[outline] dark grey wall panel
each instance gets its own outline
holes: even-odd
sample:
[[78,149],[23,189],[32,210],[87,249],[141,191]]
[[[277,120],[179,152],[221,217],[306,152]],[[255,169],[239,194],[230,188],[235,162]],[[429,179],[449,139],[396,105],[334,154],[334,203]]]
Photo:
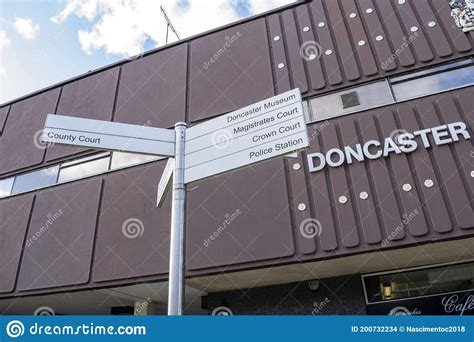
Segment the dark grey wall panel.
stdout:
[[0,108],[0,136],[1,136],[7,118],[10,108],[10,106],[8,106]]
[[44,147],[39,142],[39,137],[44,126],[47,113],[54,113],[58,101],[59,89],[55,89],[45,93],[29,98],[13,105],[11,109],[2,135],[0,139],[0,174],[39,164],[42,162],[45,151]]
[[[115,68],[79,80],[64,86],[62,91],[57,114],[84,118],[111,121],[116,90],[119,68]],[[59,145],[54,145],[48,149],[46,156],[47,160],[51,160],[86,150],[81,148]]]
[[27,195],[0,201],[0,293],[6,292],[10,292],[14,290],[15,282],[22,250],[24,239],[30,214],[33,197],[32,195],[26,196]]
[[95,252],[93,280],[97,282],[118,279],[132,278],[167,273],[169,256],[169,237],[171,205],[169,194],[165,204],[162,208],[156,208],[156,187],[166,162],[160,162],[134,168],[130,170],[117,172],[106,176]]
[[149,125],[157,127],[171,127],[176,122],[185,120],[186,100],[187,43],[137,60],[123,66],[114,120],[120,122],[143,125]]
[[[190,60],[188,61],[190,69],[189,90],[189,121],[195,121],[243,107],[268,97],[274,95],[265,21],[263,18],[257,20],[217,32],[213,34],[196,39],[190,43]],[[215,59],[214,55],[220,56]],[[214,58],[214,63],[210,62]],[[205,67],[206,63],[210,64]]]
[[30,244],[25,244],[18,281],[18,290],[23,291],[39,289],[60,287],[87,283],[89,279],[93,243],[99,202],[101,183],[100,179],[90,179],[42,191],[37,195],[27,235],[27,241],[31,240]]
[[202,181],[192,185],[189,194],[187,222],[187,265],[190,270],[210,268],[215,269],[222,266],[280,258],[293,255],[294,249],[286,185],[285,173],[282,160],[274,160]]

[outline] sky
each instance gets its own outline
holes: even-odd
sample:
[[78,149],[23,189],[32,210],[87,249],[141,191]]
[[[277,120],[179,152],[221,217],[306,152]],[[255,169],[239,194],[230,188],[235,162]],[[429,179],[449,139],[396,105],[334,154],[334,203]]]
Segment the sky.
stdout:
[[[0,0],[0,103],[4,103],[48,86],[126,58],[131,57],[154,48],[165,45],[167,26],[159,6],[164,7],[181,38],[185,38],[295,1],[296,0],[14,0]],[[171,32],[168,43],[178,40]]]

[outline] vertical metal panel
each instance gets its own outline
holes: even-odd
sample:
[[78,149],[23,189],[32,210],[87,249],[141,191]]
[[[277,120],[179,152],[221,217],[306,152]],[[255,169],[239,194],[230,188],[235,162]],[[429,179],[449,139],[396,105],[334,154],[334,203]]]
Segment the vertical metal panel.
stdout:
[[0,174],[39,164],[42,162],[45,151],[44,147],[39,142],[39,138],[45,122],[47,113],[53,113],[56,107],[59,93],[59,89],[55,89],[48,92],[35,96],[14,104],[11,109],[0,141]]
[[187,238],[187,266],[189,270],[216,268],[227,265],[236,265],[244,263],[257,263],[266,260],[280,260],[294,254],[294,246],[285,174],[282,160],[277,159],[258,164],[195,183],[189,190],[186,234]]
[[114,121],[140,125],[150,125],[156,127],[172,127],[177,122],[185,120],[186,100],[187,44],[183,44],[131,62],[123,66],[121,74],[116,106]]
[[407,37],[413,36],[413,38],[410,45],[413,49],[416,56],[421,62],[426,62],[432,60],[434,56],[429,45],[425,36],[423,28],[423,24],[418,21],[414,13],[411,5],[418,6],[407,0],[404,4],[399,5],[395,4],[395,8],[398,14],[399,18]]
[[312,15],[316,28],[316,33],[318,37],[322,52],[322,62],[326,72],[325,74],[327,82],[332,86],[341,84],[343,80],[336,55],[336,50],[332,40],[330,31],[331,27],[324,10],[322,1],[313,1],[310,5]]
[[[321,226],[321,232],[319,238],[322,250],[328,252],[338,248],[338,240],[336,234],[335,224],[333,216],[333,201],[330,197],[326,176],[327,170],[311,174],[309,179],[310,181],[310,194],[312,198],[314,218],[320,222]],[[320,133],[326,128],[320,124],[315,124],[308,126],[309,134],[312,138],[309,152],[314,151],[319,151],[323,150],[321,143],[321,137]]]
[[[421,27],[426,33],[437,55],[441,57],[446,57],[452,55],[453,53],[447,38],[438,20],[436,15],[431,8],[429,0],[423,0],[417,2],[413,9],[418,15],[421,19]],[[429,23],[431,23],[434,22],[436,26],[430,26]]]
[[[111,120],[117,84],[119,68],[115,68],[79,80],[71,83],[65,86],[62,91],[57,114],[84,118],[88,118],[107,121]],[[54,145],[47,149],[46,158],[48,161],[86,150],[86,149],[60,145]]]
[[0,137],[3,131],[4,126],[7,119],[8,114],[10,109],[10,106],[8,106],[0,108]]
[[339,7],[338,1],[324,1],[325,6],[326,4],[328,25],[332,30],[335,48],[335,51],[340,61],[340,67],[344,72],[346,78],[351,81],[359,79],[361,75],[355,56],[356,45],[352,46],[352,42],[349,37],[344,21],[344,16]]
[[391,6],[399,6],[398,3],[393,2],[390,0],[378,0],[373,2],[377,9],[377,12],[388,36],[392,47],[392,53],[399,52],[396,56],[396,63],[405,67],[414,65],[416,61],[412,53],[409,45],[405,48],[402,47],[406,45],[407,37],[403,31],[397,17],[394,11],[396,10]]
[[[265,19],[257,19],[250,22],[216,32],[211,35],[204,36],[192,41],[190,45],[190,57],[188,61],[190,69],[189,82],[189,118],[191,122],[204,119],[215,115],[234,110],[274,95],[273,85],[266,28]],[[231,43],[233,35],[240,35]]]
[[343,14],[342,15],[347,23],[347,27],[354,46],[353,49],[357,54],[362,71],[366,77],[376,74],[378,71],[368,38],[361,21],[360,13],[358,13],[354,0],[345,0],[341,2]]
[[0,201],[0,289],[0,293],[7,292],[13,292],[17,273],[25,235],[27,229],[28,221],[34,196],[30,195],[17,197]]
[[313,215],[307,187],[306,175],[305,168],[306,168],[305,161],[306,156],[302,153],[298,153],[298,159],[289,158],[286,162],[288,166],[288,179],[290,184],[292,196],[292,205],[293,219],[296,230],[296,235],[300,252],[303,254],[313,254],[316,250],[316,237],[320,235],[322,227],[317,223],[321,223]]
[[382,24],[382,20],[376,11],[373,0],[358,0],[359,7],[369,34],[373,46],[375,51],[374,55],[375,55],[378,61],[378,65],[380,70],[390,71],[396,69],[397,65],[394,59],[390,57],[393,55],[389,43],[388,36]]
[[87,283],[89,279],[93,244],[100,192],[100,179],[92,179],[62,186],[40,192],[37,196],[27,234],[27,240],[32,242],[25,244],[18,280],[18,290],[23,291],[47,288],[53,288]]
[[[335,217],[336,227],[333,228],[339,231],[341,246],[353,248],[359,245],[359,235],[353,209],[353,198],[351,198],[350,189],[346,176],[346,170],[344,166],[341,167],[333,168],[328,168],[329,180],[329,187],[334,199],[333,205],[335,210]],[[324,143],[325,152],[331,149],[342,145],[338,138],[336,124],[329,126],[323,130],[321,136]],[[347,203],[342,203],[338,200],[341,196],[345,196],[347,199]]]
[[[375,210],[374,197],[370,187],[365,164],[355,161],[347,169],[347,174],[349,178],[349,186],[353,194],[353,206],[361,233],[361,237],[368,244],[380,243],[382,238]],[[358,143],[362,143],[358,137],[354,121],[345,120],[340,123],[341,142],[345,146],[353,146]],[[362,193],[368,193],[368,198],[361,198]]]
[[293,82],[291,88],[299,88],[302,93],[306,93],[308,89],[308,83],[303,62],[304,62],[305,58],[309,60],[310,56],[306,56],[301,48],[302,46],[299,41],[299,35],[304,32],[301,28],[297,28],[295,21],[293,9],[282,12],[282,22],[284,29],[286,47],[288,51],[289,66],[288,67],[291,71]]
[[[427,208],[426,214],[430,227],[436,232],[444,233],[452,230],[452,226],[446,206],[443,199],[439,183],[430,160],[430,155],[420,148],[408,155],[408,159],[412,161],[413,173],[416,174],[419,180],[419,192],[423,199],[422,205]],[[407,103],[403,103],[398,106],[396,115],[403,129],[400,133],[417,131],[421,128],[417,122],[416,117],[425,113],[415,113],[413,109]],[[424,184],[428,179],[434,182],[433,186],[429,188]]]
[[[390,173],[386,161],[382,159],[371,160],[366,162],[369,179],[372,189],[375,190],[373,194],[377,204],[376,209],[376,214],[378,214],[383,241],[386,246],[392,245],[392,241],[403,240],[405,236],[404,228],[397,230],[395,229],[399,226],[403,219],[395,196],[390,177]],[[383,137],[378,134],[374,115],[374,110],[354,118],[357,123],[359,134],[363,141],[375,140],[379,140]],[[390,109],[381,109],[377,111],[380,115],[390,115]]]
[[[317,40],[315,30],[307,6],[300,6],[295,9],[297,19],[296,23],[300,32],[302,40],[300,48],[300,56],[305,47],[312,49],[316,55],[314,59],[305,61],[306,65],[306,70],[308,74],[308,89],[320,89],[325,87],[326,83],[323,70],[321,63],[321,55],[323,52],[321,47]],[[305,31],[305,27],[309,27],[309,30]]]
[[[291,89],[291,85],[289,75],[289,66],[285,50],[285,44],[286,38],[285,31],[282,30],[279,14],[275,14],[268,17],[267,24],[270,40],[270,46],[273,57],[273,62],[271,65],[275,79],[274,81],[277,93],[281,93]],[[280,37],[278,40],[274,40],[276,36]]]
[[[418,193],[420,186],[413,174],[405,154],[398,154],[392,153],[386,160],[388,164],[392,180],[393,190],[398,196],[402,210],[401,215],[403,219],[415,213],[414,219],[408,222],[407,226],[409,231],[412,236],[422,236],[427,234],[429,230],[423,212],[423,208]],[[398,133],[400,128],[397,126],[392,112],[388,112],[383,115],[377,116],[377,121],[379,125],[382,137],[393,137]],[[411,188],[410,192],[403,190],[404,184],[409,184]]]
[[105,179],[97,233],[93,271],[93,282],[99,282],[120,279],[132,278],[167,273],[169,257],[169,242],[171,203],[169,195],[166,199],[162,207],[158,209],[155,207],[156,195],[156,188],[164,168],[165,160],[148,165],[144,165],[107,175]]

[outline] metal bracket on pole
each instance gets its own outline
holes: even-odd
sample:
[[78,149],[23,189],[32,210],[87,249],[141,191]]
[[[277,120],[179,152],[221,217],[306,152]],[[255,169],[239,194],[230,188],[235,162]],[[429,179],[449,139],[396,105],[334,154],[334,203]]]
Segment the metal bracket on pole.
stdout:
[[169,280],[168,309],[168,315],[182,315],[184,303],[185,267],[185,206],[186,186],[184,182],[185,162],[185,139],[187,124],[183,122],[179,122],[175,124],[175,158],[172,191],[172,205],[171,224],[170,247]]

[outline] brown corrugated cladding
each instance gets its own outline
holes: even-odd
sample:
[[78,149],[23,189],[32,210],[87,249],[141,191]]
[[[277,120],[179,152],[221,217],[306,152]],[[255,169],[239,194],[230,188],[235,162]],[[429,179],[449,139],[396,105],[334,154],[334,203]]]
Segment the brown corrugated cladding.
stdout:
[[[83,150],[54,146],[46,150],[35,143],[34,135],[42,129],[47,112],[169,128],[177,121],[186,120],[191,124],[296,87],[301,89],[304,96],[315,95],[472,54],[472,33],[464,34],[455,25],[444,0],[410,2],[358,0],[337,1],[330,0],[308,2],[219,30],[83,77],[0,108],[0,174],[4,176],[81,154]],[[276,159],[189,185],[187,244],[188,275],[192,276],[332,257],[473,235],[473,203],[471,141],[461,141],[454,144],[419,150],[408,155],[397,155],[309,173],[305,153],[299,153],[297,159]],[[159,161],[68,184],[0,200],[0,257],[0,296],[11,296],[18,292],[31,294],[166,279],[168,265],[170,198],[160,210],[154,208],[156,186],[165,162]],[[461,120],[467,123],[472,135],[473,87],[308,125],[312,144],[308,152],[321,151],[387,136],[397,129],[413,130]],[[309,238],[300,232],[308,224],[316,224],[319,236]],[[417,32],[418,36],[405,47],[406,37]],[[409,193],[400,189],[407,182],[413,187]],[[433,179],[434,187],[423,186],[426,179]],[[344,205],[337,201],[342,194],[349,199]],[[369,193],[366,201],[360,198],[361,191]],[[428,28],[429,20],[437,24]],[[390,58],[399,49],[397,58]],[[297,161],[302,167],[293,167]]]

